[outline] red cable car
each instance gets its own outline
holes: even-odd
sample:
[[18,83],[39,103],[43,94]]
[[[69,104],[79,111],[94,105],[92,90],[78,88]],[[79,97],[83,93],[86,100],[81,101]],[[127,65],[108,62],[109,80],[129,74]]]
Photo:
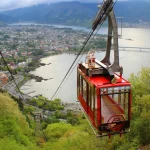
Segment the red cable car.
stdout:
[[87,72],[90,70],[90,73],[94,70],[96,69],[96,73],[100,67],[102,70],[101,66],[97,65],[97,63],[95,69],[89,70],[92,68],[89,68],[87,64],[83,63],[78,65],[78,77],[77,84],[78,100],[79,100],[82,107],[88,116],[93,126],[97,129],[99,134],[106,133],[120,133],[124,131],[130,127],[131,105],[131,86],[129,82],[116,74],[114,74],[114,77],[116,79],[111,82],[110,77],[107,73],[104,75],[95,74],[93,73],[91,77]]
[[[96,60],[93,53],[89,52],[87,57],[85,63],[79,63],[77,70],[77,96],[79,101],[81,105],[92,125],[99,132],[97,133],[103,136],[106,132],[109,136],[112,134],[120,134],[120,135],[128,130],[130,126],[131,112],[131,86],[129,82],[122,77],[123,68],[119,66],[119,62],[118,39],[118,33],[116,21],[115,16],[113,10],[109,13],[108,20],[109,25],[108,32],[108,36],[106,54],[105,58],[101,61]],[[114,51],[114,62],[112,65],[110,62],[111,40],[113,36],[114,47],[113,45]]]

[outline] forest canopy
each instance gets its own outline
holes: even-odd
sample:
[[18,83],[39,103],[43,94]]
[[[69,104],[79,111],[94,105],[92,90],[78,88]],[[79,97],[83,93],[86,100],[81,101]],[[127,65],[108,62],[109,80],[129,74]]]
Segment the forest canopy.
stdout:
[[[99,150],[110,150],[114,149],[119,150],[124,150],[128,149],[133,150],[142,149],[140,150],[149,150],[150,148],[150,90],[150,68],[145,67],[141,69],[141,70],[137,75],[133,74],[130,76],[129,80],[132,86],[132,117],[131,124],[130,133],[126,134],[121,137],[119,135],[113,136],[109,139],[108,137],[96,138],[84,116],[81,114],[76,115],[78,118],[78,124],[70,124],[69,121],[51,123],[46,126],[44,126],[43,131],[45,138],[41,137],[37,137],[35,134],[35,124],[33,116],[31,115],[31,111],[35,111],[34,106],[25,106],[23,110],[24,111],[20,111],[18,105],[8,94],[4,94],[0,93],[0,116],[1,114],[0,123],[0,148],[6,150],[10,150],[14,149],[18,150],[39,150],[37,149],[46,150],[53,150],[57,149],[64,150]],[[41,107],[47,99],[40,97],[41,103],[35,99],[32,100],[32,102],[37,104]],[[54,114],[58,118],[58,110]],[[55,102],[60,104],[60,100],[56,100]],[[75,117],[72,113],[69,117]],[[43,143],[42,146],[38,143]]]

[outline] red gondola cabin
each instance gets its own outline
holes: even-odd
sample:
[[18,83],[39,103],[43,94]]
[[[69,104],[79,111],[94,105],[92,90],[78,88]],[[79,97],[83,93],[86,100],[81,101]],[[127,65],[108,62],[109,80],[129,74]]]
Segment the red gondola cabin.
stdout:
[[118,75],[114,73],[113,73],[112,77],[106,69],[99,65],[98,61],[96,59],[95,67],[90,68],[88,64],[84,63],[79,64],[77,71],[77,96],[80,103],[87,115],[92,124],[101,136],[103,133],[107,133],[112,134],[126,132],[126,130],[130,127],[131,105],[131,86],[129,82]]
[[[97,26],[102,24],[104,20],[108,17],[108,33],[106,53],[104,59],[100,61],[96,60],[92,51],[88,53],[85,63],[80,63],[77,70],[77,96],[80,103],[82,107],[86,113],[93,126],[97,129],[98,133],[102,135],[105,133],[112,134],[125,132],[130,127],[131,107],[131,87],[130,83],[126,80],[122,78],[123,68],[119,64],[119,58],[118,35],[118,28],[115,16],[113,9],[113,4],[114,4],[112,0],[104,0],[93,22],[92,26],[93,32],[97,27]],[[110,60],[110,54],[111,50],[114,50],[114,61],[111,65]],[[112,46],[113,43],[113,48]]]

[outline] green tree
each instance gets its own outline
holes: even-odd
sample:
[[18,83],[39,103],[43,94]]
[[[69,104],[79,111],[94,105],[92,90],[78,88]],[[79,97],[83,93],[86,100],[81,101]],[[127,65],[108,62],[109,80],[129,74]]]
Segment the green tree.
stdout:
[[6,40],[10,38],[10,36],[8,35],[4,35],[4,37],[2,37]]
[[33,130],[30,128],[28,123],[26,120],[26,118],[18,108],[18,104],[6,94],[2,94],[0,93],[0,132],[0,149],[8,150],[15,149],[21,149],[23,150],[32,149],[34,150],[39,148],[36,146],[35,146],[32,134],[33,134]]
[[146,113],[142,113],[136,121],[135,123],[135,127],[134,127],[137,134],[136,137],[137,135],[137,139],[138,139],[140,144],[145,145],[150,144],[150,111]]
[[65,133],[66,132],[73,127],[69,124],[64,123],[60,122],[62,123],[56,123],[48,125],[46,129],[44,131],[45,134],[47,139],[54,141],[55,141],[62,137]]
[[132,84],[132,86],[134,97],[138,96],[142,97],[141,96],[150,94],[150,87],[149,89],[150,85],[150,68],[146,67],[143,67],[140,72],[136,75],[132,74],[131,75],[129,79],[129,80]]
[[132,138],[137,139],[135,140],[139,145],[143,145],[150,144],[150,140],[149,142],[150,136],[149,132],[150,130],[150,68],[146,67],[143,67],[140,72],[136,75],[132,74],[130,78],[129,79],[132,85],[132,89],[133,97],[132,95],[133,101],[132,111],[133,113],[133,120],[131,128],[131,132],[130,136],[131,136],[130,140],[134,140]]

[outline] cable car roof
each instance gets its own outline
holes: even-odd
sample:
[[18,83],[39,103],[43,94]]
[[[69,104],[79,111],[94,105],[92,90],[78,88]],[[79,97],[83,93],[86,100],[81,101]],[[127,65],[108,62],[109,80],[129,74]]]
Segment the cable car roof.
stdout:
[[97,76],[99,75],[91,77],[87,76],[84,76],[84,79],[90,83],[94,85],[98,88],[105,87],[110,87],[125,86],[130,86],[130,83],[126,80],[120,76],[116,74],[115,73],[116,83],[114,83],[114,84],[110,82],[110,80],[107,76],[101,75]]

